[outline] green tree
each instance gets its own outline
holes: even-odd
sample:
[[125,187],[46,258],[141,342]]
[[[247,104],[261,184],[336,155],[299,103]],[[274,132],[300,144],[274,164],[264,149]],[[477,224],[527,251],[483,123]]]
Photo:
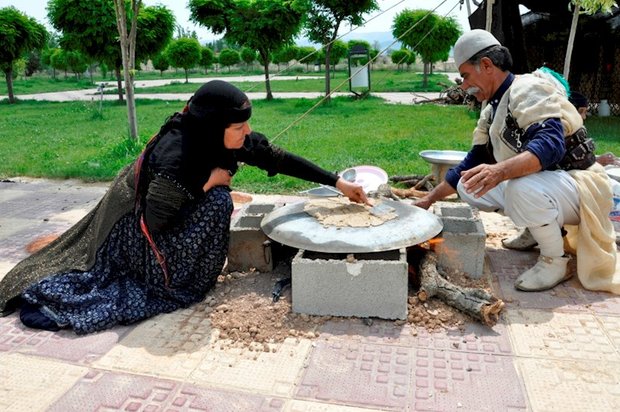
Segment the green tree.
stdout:
[[214,51],[211,48],[207,47],[202,47],[201,52],[201,59],[200,57],[199,65],[205,69],[205,73],[207,73],[209,68],[211,68],[213,64],[214,64],[216,60]]
[[80,75],[86,71],[88,67],[88,64],[85,56],[79,51],[66,51],[65,54],[65,58],[66,66],[67,70],[73,72],[78,80],[80,79]]
[[352,26],[360,26],[363,22],[363,15],[377,9],[377,2],[374,0],[311,0],[311,10],[306,25],[306,30],[309,40],[322,44],[325,51],[325,86],[326,100],[329,101],[331,89],[330,80],[330,61],[333,44],[336,39],[340,26],[343,22],[347,22]]
[[66,51],[60,48],[55,48],[51,54],[50,59],[50,65],[56,70],[64,71],[65,75],[65,79],[67,78],[68,62],[67,64]]
[[392,63],[397,65],[397,70],[402,70],[403,65],[406,64],[406,63],[409,58],[411,54],[411,52],[405,49],[402,49],[398,50],[393,50],[390,56]]
[[347,57],[349,49],[346,43],[340,40],[335,40],[331,46],[331,51],[330,62],[332,66],[334,73],[336,70],[336,66],[340,61],[343,58]]
[[298,62],[306,65],[306,70],[309,71],[309,64],[314,62],[317,58],[317,51],[315,47],[309,46],[302,46],[298,48],[298,55],[295,57]]
[[160,76],[163,76],[163,71],[167,70],[170,66],[167,54],[165,51],[163,51],[153,56],[151,60],[154,68],[155,69],[160,71]]
[[406,46],[420,56],[424,64],[423,88],[428,86],[428,76],[432,64],[438,61],[442,61],[447,60],[449,51],[461,34],[461,29],[457,22],[451,17],[441,17],[430,11],[426,10],[414,10],[406,9],[395,16],[392,34]]
[[226,48],[221,51],[218,58],[220,64],[225,67],[228,67],[230,73],[230,67],[237,64],[241,61],[239,53],[235,50]]
[[15,98],[13,90],[13,70],[14,62],[24,54],[32,50],[41,50],[46,44],[48,34],[44,26],[38,23],[35,19],[24,14],[13,7],[0,8],[0,69],[4,72],[10,104],[15,103]]
[[21,58],[14,60],[13,64],[13,68],[12,75],[13,79],[17,79],[19,75],[23,79],[25,75],[26,66],[27,64],[25,59]]
[[[122,58],[114,0],[49,0],[47,9],[49,21],[54,28],[62,33],[61,43],[64,48],[75,50],[80,50],[91,59],[107,65],[115,70],[119,100],[123,101],[122,75],[121,77]],[[140,7],[136,22],[136,37],[135,58],[139,61],[144,60],[162,50],[170,40],[174,31],[174,14],[163,6],[153,6],[151,7]],[[130,5],[133,0],[125,0],[125,9],[130,10]]]
[[406,61],[406,63],[409,71],[410,66],[416,63],[416,55],[414,52],[407,50],[409,53],[409,54]]
[[257,58],[257,54],[255,50],[252,49],[247,47],[243,47],[240,54],[241,56],[242,61],[245,63],[248,68],[255,62]]
[[26,54],[26,66],[25,73],[26,77],[30,77],[37,71],[41,70],[42,66],[41,59],[41,51],[37,50],[32,50]]
[[190,15],[193,21],[207,27],[217,34],[223,34],[226,40],[244,47],[248,47],[258,52],[260,61],[264,66],[267,100],[273,99],[269,77],[269,57],[271,53],[285,45],[290,44],[301,29],[302,21],[307,11],[307,4],[305,0],[189,0]]
[[280,71],[280,64],[288,64],[292,60],[296,59],[298,52],[297,46],[286,46],[274,52],[271,57],[273,62],[278,65],[278,71]]
[[137,16],[137,34],[136,41],[137,47],[135,52],[137,60],[146,60],[162,52],[167,46],[173,38],[175,23],[175,18],[173,12],[160,4],[155,6],[142,7]]
[[188,83],[188,70],[198,65],[201,58],[201,46],[197,40],[193,38],[181,38],[171,42],[167,50],[169,60],[172,66],[178,68],[183,68],[185,72],[186,82],[184,83]]

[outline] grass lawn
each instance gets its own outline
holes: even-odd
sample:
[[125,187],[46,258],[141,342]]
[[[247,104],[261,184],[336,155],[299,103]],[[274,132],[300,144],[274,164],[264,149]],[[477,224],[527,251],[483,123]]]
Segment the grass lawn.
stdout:
[[[182,102],[138,101],[137,109],[141,140],[141,144],[130,144],[127,138],[127,124],[125,107],[114,102],[104,102],[102,118],[98,116],[97,104],[78,102],[57,103],[24,101],[14,105],[0,104],[0,152],[5,160],[0,166],[0,176],[5,177],[20,175],[62,178],[74,177],[89,180],[109,180],[126,164],[134,158],[145,141],[157,131],[168,115],[182,108]],[[355,100],[347,98],[335,98],[331,105],[318,108],[276,140],[275,144],[314,161],[329,170],[338,171],[354,165],[371,164],[384,168],[389,174],[424,173],[429,171],[429,165],[417,155],[423,149],[467,149],[476,115],[459,106],[439,107],[430,105],[410,106],[385,104],[381,99]],[[251,126],[272,138],[315,104],[317,100],[288,99],[269,101],[255,100]],[[241,189],[256,192],[291,192],[313,185],[286,177],[267,179],[264,171],[245,166],[235,179],[235,185]]]
[[[80,178],[88,181],[112,179],[119,169],[133,160],[149,137],[157,131],[168,115],[182,108],[182,102],[139,100],[136,105],[141,136],[139,143],[127,139],[126,107],[115,102],[104,102],[102,116],[98,111],[98,103],[73,102],[61,103],[24,101],[14,105],[0,103],[0,151],[3,161],[0,167],[0,177],[23,176],[62,178]],[[319,107],[277,139],[274,144],[314,161],[328,170],[339,171],[351,166],[366,164],[380,166],[390,175],[400,174],[429,173],[430,167],[418,154],[421,150],[434,149],[467,150],[470,146],[472,130],[476,122],[477,113],[469,112],[465,106],[405,105],[390,105],[377,98],[358,100],[342,97],[334,99],[330,105]],[[251,127],[272,138],[307,111],[318,100],[296,99],[276,100],[270,102],[255,100]],[[285,176],[267,178],[265,172],[246,165],[235,177],[233,184],[236,189],[257,193],[291,193],[315,185]],[[593,117],[585,121],[598,146],[597,154],[609,151],[620,154],[620,117],[599,118]]]
[[[104,78],[98,72],[93,78],[92,83],[89,77],[84,77],[78,80],[71,74],[65,80],[64,73],[57,73],[55,79],[45,73],[38,73],[29,78],[18,78],[13,81],[14,93],[18,99],[20,95],[38,93],[57,92],[70,90],[96,88],[100,82],[106,82],[107,86],[105,90],[105,94],[116,94],[116,78],[109,75]],[[445,88],[440,84],[453,84],[444,73],[436,73],[429,76],[428,85],[425,89],[422,83],[422,74],[411,71],[377,70],[371,72],[371,87],[374,92],[388,92],[401,91],[408,92],[431,91],[440,91]],[[155,80],[166,79],[172,81],[170,85],[158,87],[136,87],[136,93],[172,93],[183,92],[192,93],[197,88],[196,83],[185,84],[185,76],[183,71],[169,71],[161,75],[157,72],[138,72],[136,76],[136,84],[141,80]],[[280,76],[317,76],[321,78],[308,80],[302,79],[297,81],[272,79],[271,84],[273,92],[320,92],[325,90],[324,72],[290,73],[283,72]],[[231,72],[221,71],[217,72],[209,71],[208,75],[202,71],[193,71],[189,74],[189,78],[201,78],[249,75],[263,75],[258,71]],[[332,89],[341,84],[340,90],[349,91],[348,71],[341,69],[336,71],[331,81]],[[243,91],[265,91],[265,82],[238,82],[234,83]],[[8,95],[6,81],[0,81],[0,95]],[[271,73],[272,77],[277,73]]]

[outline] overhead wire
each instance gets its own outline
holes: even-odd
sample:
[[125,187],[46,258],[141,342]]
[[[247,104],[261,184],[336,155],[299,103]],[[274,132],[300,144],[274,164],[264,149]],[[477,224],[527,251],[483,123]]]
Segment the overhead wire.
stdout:
[[[423,37],[419,39],[412,49],[414,49],[421,44],[423,40],[427,38],[438,26],[438,21],[432,29],[427,32]],[[457,5],[462,4],[462,0],[458,0],[458,1],[451,9],[446,12],[443,16],[444,17],[448,16],[457,6]],[[402,57],[399,61],[395,63],[398,65],[402,64],[406,60],[406,56]],[[377,55],[381,55],[383,52],[388,50],[391,45],[384,49]],[[386,72],[379,80],[385,79],[388,76]],[[409,31],[407,31],[405,35],[404,33],[400,38],[404,37]],[[430,13],[424,16],[426,18]],[[411,29],[415,27],[414,25]],[[393,41],[392,45],[395,43]],[[440,4],[438,7],[442,5]],[[420,20],[421,21],[424,19]]]
[[[301,121],[319,106],[328,98],[342,87],[345,83],[349,82],[352,76],[350,76],[335,87],[308,110],[294,120],[286,127],[270,140],[275,141],[290,129]],[[367,62],[361,67],[366,67],[374,62],[379,56],[390,48],[408,34],[431,14],[448,1],[449,0],[443,0],[433,9],[428,12],[425,16],[414,24],[396,39]],[[450,9],[449,14],[457,5],[461,4],[461,0],[456,0],[456,4]],[[418,41],[417,45],[431,33],[429,31],[423,38]]]
[[[401,0],[396,3],[380,12],[364,22],[366,24],[381,16],[395,7],[405,2],[407,0]],[[332,44],[339,40],[358,29],[364,26],[359,24],[359,26],[351,27],[349,31],[337,37],[332,41],[322,46],[324,47]],[[292,66],[289,62],[283,69],[279,70],[271,76],[270,74],[269,81],[279,76],[284,72],[288,70]],[[304,60],[319,52],[321,49],[317,49],[312,52],[300,58],[299,60]],[[249,87],[244,92],[250,92],[260,85],[262,83],[258,83]]]

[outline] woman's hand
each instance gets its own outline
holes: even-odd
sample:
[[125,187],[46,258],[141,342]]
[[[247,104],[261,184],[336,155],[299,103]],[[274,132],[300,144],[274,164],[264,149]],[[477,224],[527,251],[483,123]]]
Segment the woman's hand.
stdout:
[[229,170],[224,169],[220,168],[216,168],[211,171],[210,177],[203,187],[203,191],[206,192],[212,188],[216,186],[230,186],[232,179],[232,175]]
[[344,195],[354,202],[366,204],[370,204],[368,199],[362,187],[358,184],[347,181],[342,178],[339,178],[336,183],[336,188],[340,190]]

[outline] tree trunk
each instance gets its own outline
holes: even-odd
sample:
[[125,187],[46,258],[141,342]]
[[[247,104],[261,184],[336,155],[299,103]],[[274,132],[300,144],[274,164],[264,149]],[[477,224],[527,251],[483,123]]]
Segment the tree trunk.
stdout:
[[423,76],[423,87],[425,90],[428,86],[428,78],[429,68],[429,64],[428,62],[424,62],[423,65],[424,69]]
[[12,63],[5,72],[5,78],[6,80],[9,99],[9,103],[11,104],[15,103],[14,91],[13,90],[12,67]]
[[427,251],[420,265],[419,275],[420,279],[420,287],[417,297],[423,302],[432,297],[437,297],[449,305],[463,312],[489,326],[495,325],[498,319],[500,313],[504,306],[504,302],[498,299],[485,290],[480,288],[465,288],[451,283],[439,274],[436,267],[437,257],[434,252]]
[[188,78],[188,69],[184,69],[186,79],[185,83],[187,84],[189,83]]
[[572,54],[579,16],[580,6],[575,4],[569,37],[565,59],[563,77],[568,81],[569,77],[570,67],[572,56]]
[[138,139],[137,119],[136,112],[133,82],[135,63],[135,49],[137,29],[137,16],[141,4],[141,0],[131,0],[131,7],[132,14],[131,23],[131,28],[129,33],[127,33],[127,19],[124,1],[118,0],[114,0],[117,22],[117,26],[120,38],[122,61],[124,71],[125,91],[127,98],[127,108],[129,132],[130,137],[134,140]]
[[118,64],[117,66],[116,64],[115,71],[117,82],[117,92],[118,90],[119,101],[124,101],[122,78],[121,77],[121,68]]
[[331,100],[330,91],[331,93],[330,74],[330,69],[331,63],[330,65],[331,42],[327,44],[325,51],[325,68],[326,66],[325,73],[325,101],[328,105]]
[[491,33],[492,32],[492,28],[493,18],[492,20],[493,14],[493,7],[495,0],[486,0],[486,17],[485,30]]
[[270,82],[269,73],[269,62],[268,53],[260,51],[259,53],[260,53],[264,68],[265,81],[266,91],[266,100],[269,100],[268,101],[273,99]]

